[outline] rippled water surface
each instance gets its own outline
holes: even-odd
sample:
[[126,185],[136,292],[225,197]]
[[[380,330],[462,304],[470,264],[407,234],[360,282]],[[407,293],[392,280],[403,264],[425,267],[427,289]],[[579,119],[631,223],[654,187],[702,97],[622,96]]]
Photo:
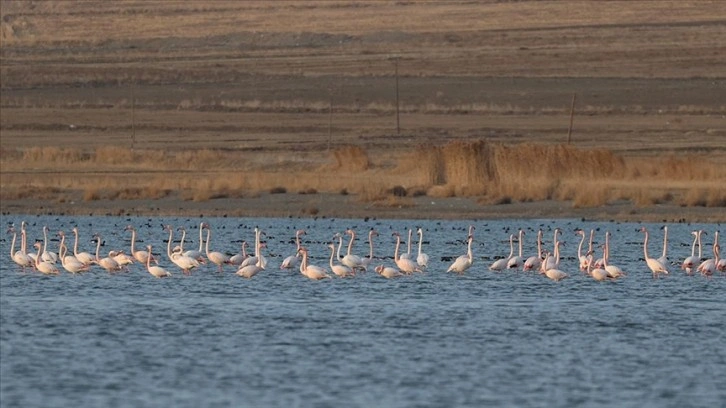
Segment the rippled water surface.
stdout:
[[[252,241],[255,225],[266,232],[268,269],[250,280],[238,277],[229,265],[222,274],[209,264],[185,277],[166,257],[166,239],[161,224],[183,225],[190,231],[184,248],[197,247],[199,218],[27,217],[29,240],[42,239],[42,225],[48,225],[55,240],[48,245],[57,252],[57,231],[80,227],[80,250],[93,252],[92,233],[102,233],[105,244],[101,250],[128,249],[131,234],[122,230],[128,223],[138,227],[137,248],[151,243],[163,266],[175,274],[169,279],[155,279],[140,265],[131,265],[130,272],[111,275],[97,268],[83,275],[40,276],[37,272],[23,272],[9,259],[11,235],[3,237],[0,270],[0,407],[64,406],[241,406],[390,407],[413,406],[620,406],[643,407],[725,406],[726,402],[726,278],[687,276],[675,265],[669,277],[653,279],[643,260],[641,224],[583,222],[576,220],[435,221],[314,219],[203,219],[212,225],[211,250],[238,253],[241,240]],[[371,272],[349,279],[310,281],[298,273],[278,269],[283,258],[294,253],[294,230],[304,228],[312,264],[327,265],[329,252],[326,245],[334,233],[353,227],[359,234],[353,252],[367,254],[367,230],[375,227],[381,234],[375,241],[380,263],[393,265],[393,230],[424,227],[424,251],[432,257],[428,272],[389,281]],[[552,229],[562,227],[565,244],[561,268],[571,276],[558,284],[534,273],[487,271],[490,262],[509,253],[508,236],[519,228],[525,229],[525,257],[535,254],[536,229],[543,228],[546,248],[552,248]],[[576,228],[597,229],[596,242],[601,244],[606,229],[612,232],[611,262],[629,272],[626,278],[612,282],[596,282],[578,271]],[[706,229],[705,256],[710,254],[713,233],[720,225],[669,225],[669,260],[679,262],[691,252],[691,229]],[[467,225],[475,225],[474,266],[462,276],[445,273],[453,257],[466,253]],[[663,225],[646,225],[651,232],[650,256],[661,256]],[[20,223],[22,217],[3,217],[3,223]]]

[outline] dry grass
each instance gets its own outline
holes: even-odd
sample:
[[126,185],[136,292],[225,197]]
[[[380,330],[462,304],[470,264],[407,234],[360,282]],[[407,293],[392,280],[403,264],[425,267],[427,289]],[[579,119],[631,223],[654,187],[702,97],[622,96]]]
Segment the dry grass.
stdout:
[[[182,151],[167,154],[159,160],[157,152],[139,149],[133,150],[117,147],[105,147],[88,151],[78,149],[49,147],[28,149],[22,152],[23,161],[14,160],[19,154],[5,150],[0,161],[4,169],[11,167],[20,173],[5,175],[2,180],[2,198],[19,199],[35,197],[62,201],[80,189],[84,201],[110,200],[159,199],[178,191],[180,199],[199,202],[229,197],[247,197],[267,193],[303,192],[307,194],[344,192],[355,195],[356,200],[378,206],[409,207],[415,202],[409,195],[426,195],[433,198],[474,197],[482,204],[555,200],[570,201],[575,208],[604,206],[615,200],[630,200],[642,209],[657,204],[675,202],[685,206],[726,207],[726,191],[721,187],[726,181],[726,171],[716,163],[700,160],[695,156],[643,157],[625,160],[611,151],[600,149],[579,149],[564,145],[518,144],[491,143],[480,141],[458,141],[438,146],[421,146],[409,153],[400,155],[394,165],[373,164],[365,150],[358,146],[346,146],[333,150],[325,166],[301,165],[307,171],[297,171],[292,178],[284,166],[270,167],[268,161],[262,160],[256,165],[229,159],[228,152],[214,150]],[[55,168],[54,173],[34,175],[33,169]],[[182,164],[195,171],[175,171]],[[148,170],[129,173],[129,167]],[[84,169],[81,178],[75,173],[79,167]]]

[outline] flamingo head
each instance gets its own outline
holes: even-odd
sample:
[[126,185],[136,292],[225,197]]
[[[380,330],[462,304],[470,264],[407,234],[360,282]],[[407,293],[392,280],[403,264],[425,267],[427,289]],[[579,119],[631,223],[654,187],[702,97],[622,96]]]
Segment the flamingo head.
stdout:
[[131,225],[127,225],[124,229],[124,231],[133,231],[134,229],[135,228]]
[[382,273],[384,269],[384,265],[379,265],[374,268],[374,270],[379,274],[381,274]]
[[151,245],[147,245],[147,251],[150,255],[152,251],[152,247]]
[[639,231],[644,233],[648,231],[646,229],[643,225],[643,227],[641,227]]
[[200,225],[201,230],[202,229],[211,229],[210,224],[209,224],[205,222]]
[[378,236],[379,234],[375,229],[371,229],[369,233],[369,236]]
[[300,237],[298,236],[302,235],[306,235],[306,231],[301,229],[296,231],[296,236]]

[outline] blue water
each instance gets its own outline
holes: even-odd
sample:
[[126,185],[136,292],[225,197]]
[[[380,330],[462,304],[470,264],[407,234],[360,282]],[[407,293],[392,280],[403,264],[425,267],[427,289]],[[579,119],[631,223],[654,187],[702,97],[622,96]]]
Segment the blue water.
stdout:
[[[185,276],[163,254],[160,264],[175,274],[171,279],[155,279],[141,265],[132,265],[129,272],[112,275],[98,268],[83,275],[42,276],[36,272],[22,272],[9,258],[10,235],[0,243],[0,407],[47,407],[66,406],[141,407],[145,406],[354,407],[464,406],[705,407],[726,406],[726,277],[687,276],[674,265],[668,278],[654,279],[643,261],[641,224],[583,222],[579,220],[430,221],[391,220],[295,219],[56,217],[3,217],[3,223],[28,221],[29,240],[42,239],[42,225],[48,225],[53,233],[79,226],[81,251],[94,252],[91,233],[102,233],[105,243],[101,250],[128,249],[131,234],[122,230],[129,223],[138,228],[137,248],[153,243],[155,253],[166,253],[162,224],[183,225],[190,231],[184,249],[198,247],[198,222],[209,221],[213,231],[210,250],[238,253],[241,239],[252,242],[255,225],[266,232],[268,269],[250,280],[237,277],[229,265],[221,275],[212,264]],[[294,252],[294,230],[304,227],[312,264],[327,265],[327,243],[335,233],[351,227],[359,233],[353,252],[367,254],[367,231],[374,226],[382,234],[374,241],[382,263],[393,266],[393,230],[424,227],[424,251],[431,256],[429,271],[389,281],[371,272],[349,279],[310,281],[298,273],[278,269],[281,260]],[[525,228],[525,257],[535,253],[536,229],[543,228],[546,248],[552,248],[552,229],[562,227],[566,241],[561,268],[571,275],[557,284],[535,273],[487,271],[490,262],[509,253],[508,235]],[[597,228],[596,242],[602,243],[605,229],[612,231],[611,260],[630,274],[615,282],[596,282],[577,271],[577,228]],[[706,229],[705,255],[710,255],[713,232],[723,226],[670,224],[669,259],[675,263],[690,255],[691,229]],[[464,254],[467,225],[475,225],[474,266],[462,276],[444,273],[452,257]],[[650,256],[661,256],[663,225],[645,224],[651,232]],[[49,246],[57,252],[57,240]]]

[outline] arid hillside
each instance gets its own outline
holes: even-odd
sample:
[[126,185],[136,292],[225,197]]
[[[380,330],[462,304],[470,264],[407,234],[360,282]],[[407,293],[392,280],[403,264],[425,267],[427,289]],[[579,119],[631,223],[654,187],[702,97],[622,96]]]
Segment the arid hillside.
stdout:
[[598,207],[625,200],[643,208],[654,205],[726,207],[726,79],[723,68],[726,39],[726,3],[719,1],[612,1],[422,2],[276,1],[114,1],[53,2],[1,0],[0,154],[2,201],[40,199],[53,203],[166,197],[208,202],[227,197],[249,197],[268,191],[346,193],[354,200],[404,207],[416,205],[410,196],[469,197],[482,204],[552,200],[570,201],[574,206]]

